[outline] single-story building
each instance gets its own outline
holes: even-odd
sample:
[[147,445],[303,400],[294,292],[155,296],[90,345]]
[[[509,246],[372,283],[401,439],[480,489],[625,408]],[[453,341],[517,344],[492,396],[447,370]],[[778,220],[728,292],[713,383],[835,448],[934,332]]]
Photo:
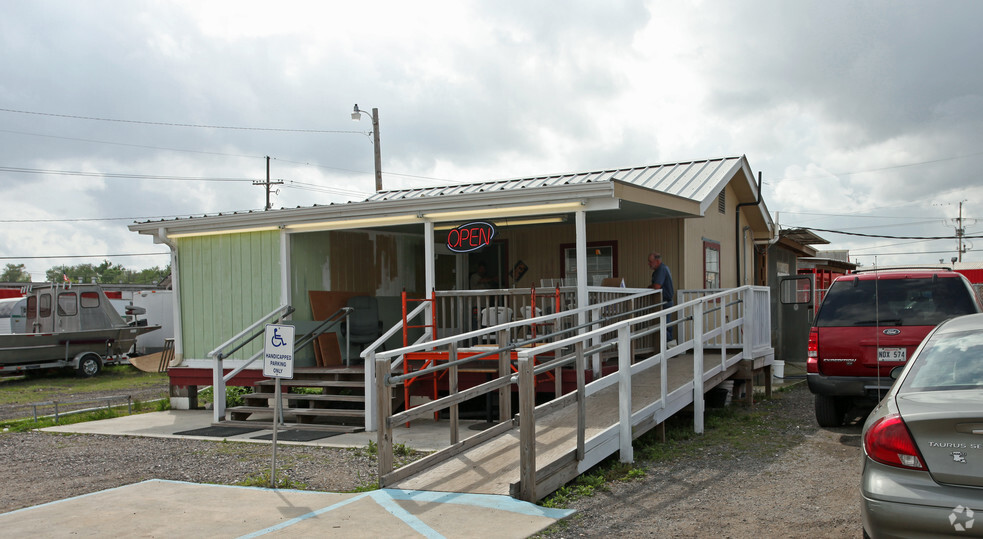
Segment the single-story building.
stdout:
[[[359,202],[202,216],[135,223],[128,228],[171,247],[175,300],[175,368],[170,370],[173,386],[211,383],[214,361],[208,354],[229,338],[284,304],[296,308],[291,318],[298,323],[320,319],[355,295],[376,298],[383,329],[401,322],[403,290],[411,298],[431,298],[433,290],[518,289],[569,287],[577,305],[586,305],[588,287],[616,281],[631,289],[650,285],[649,252],[658,252],[671,270],[677,290],[721,288],[767,283],[766,247],[776,239],[775,226],[761,197],[760,186],[745,156],[427,188],[381,191]],[[299,355],[297,365],[336,364],[355,359],[359,350],[345,351],[343,334],[333,349]],[[255,342],[224,364],[231,367],[260,348]],[[473,243],[472,229],[483,249],[464,253],[462,233]],[[401,346],[398,334],[385,343],[391,348]],[[174,399],[174,407],[187,406],[187,400]]]

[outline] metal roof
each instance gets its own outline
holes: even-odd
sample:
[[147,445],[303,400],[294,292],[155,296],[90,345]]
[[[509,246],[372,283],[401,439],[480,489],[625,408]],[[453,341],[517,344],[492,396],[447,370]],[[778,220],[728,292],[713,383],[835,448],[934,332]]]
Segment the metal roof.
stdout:
[[[381,216],[408,215],[476,209],[487,212],[489,208],[507,209],[516,205],[579,201],[595,220],[658,217],[668,218],[700,216],[717,201],[717,195],[729,184],[733,185],[740,199],[755,200],[757,189],[746,157],[740,156],[600,171],[563,174],[435,187],[382,191],[360,201],[263,211],[250,211],[134,223],[128,228],[146,234],[157,234],[160,229],[167,229],[168,234],[208,232],[214,233],[251,227],[288,227],[334,220],[376,219]],[[762,200],[758,212],[747,212],[752,225],[765,228],[772,235],[770,218]],[[657,194],[661,199],[646,197],[645,192]],[[741,176],[741,181],[731,182]]]
[[457,185],[383,191],[371,195],[366,201],[389,201],[508,191],[562,185],[577,185],[618,181],[647,189],[700,202],[716,194],[733,174],[736,167],[740,167],[747,162],[740,156],[687,162],[588,172],[583,172],[494,181]]

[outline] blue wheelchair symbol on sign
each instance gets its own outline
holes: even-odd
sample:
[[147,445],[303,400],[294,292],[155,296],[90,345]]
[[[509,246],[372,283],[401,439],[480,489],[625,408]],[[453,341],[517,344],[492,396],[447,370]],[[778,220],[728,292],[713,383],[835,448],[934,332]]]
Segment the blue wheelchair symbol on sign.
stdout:
[[286,345],[284,339],[280,336],[278,332],[278,328],[273,328],[273,335],[271,339],[271,344],[275,347],[281,347]]

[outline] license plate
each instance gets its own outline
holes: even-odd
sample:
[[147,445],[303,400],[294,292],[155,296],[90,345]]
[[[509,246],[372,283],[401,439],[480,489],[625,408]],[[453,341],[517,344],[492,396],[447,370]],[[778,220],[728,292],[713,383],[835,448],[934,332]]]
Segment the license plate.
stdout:
[[906,348],[901,347],[899,348],[878,348],[878,361],[895,362],[906,362]]

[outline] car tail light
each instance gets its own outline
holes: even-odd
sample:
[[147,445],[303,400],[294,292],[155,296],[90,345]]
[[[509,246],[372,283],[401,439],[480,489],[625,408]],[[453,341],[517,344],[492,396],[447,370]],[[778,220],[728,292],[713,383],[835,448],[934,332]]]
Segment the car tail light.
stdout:
[[928,470],[923,464],[923,460],[905,423],[898,414],[891,414],[876,421],[865,433],[863,442],[866,454],[872,459],[883,464],[903,468]]
[[814,326],[810,331],[808,338],[807,353],[807,373],[819,373],[818,364],[818,330]]

